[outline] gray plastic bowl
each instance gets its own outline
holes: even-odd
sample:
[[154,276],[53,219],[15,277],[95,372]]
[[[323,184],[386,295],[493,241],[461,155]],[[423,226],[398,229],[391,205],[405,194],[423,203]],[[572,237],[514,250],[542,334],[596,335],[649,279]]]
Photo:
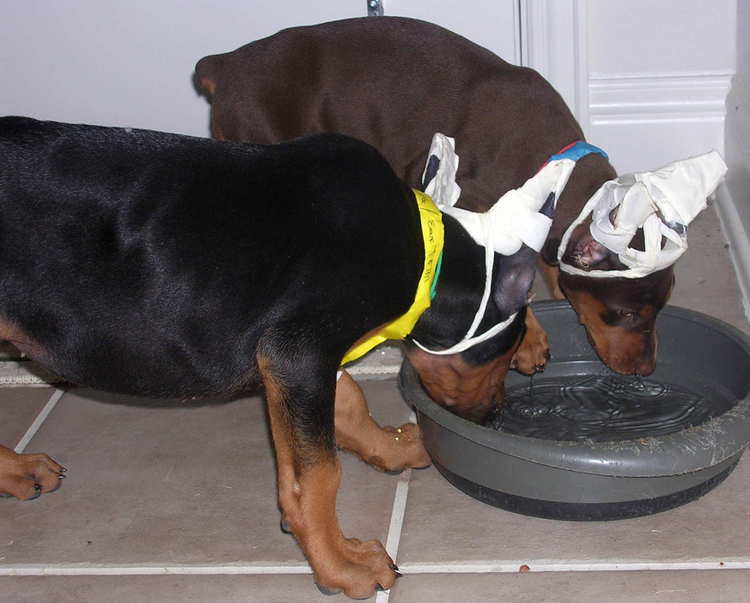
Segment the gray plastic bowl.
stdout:
[[[659,349],[657,368],[649,381],[681,384],[710,398],[711,392],[720,390],[738,401],[729,410],[699,425],[661,436],[648,436],[621,441],[565,441],[538,439],[501,432],[463,420],[434,403],[425,393],[413,368],[405,360],[398,380],[404,399],[415,407],[427,449],[436,467],[452,485],[482,502],[527,515],[566,520],[608,520],[639,516],[667,510],[698,498],[720,483],[734,469],[750,439],[750,338],[730,325],[697,312],[667,305],[658,317]],[[598,359],[568,302],[533,303],[534,311],[548,334],[552,355],[544,374],[571,375],[605,374],[609,372]],[[507,389],[530,378],[512,372],[506,381]]]

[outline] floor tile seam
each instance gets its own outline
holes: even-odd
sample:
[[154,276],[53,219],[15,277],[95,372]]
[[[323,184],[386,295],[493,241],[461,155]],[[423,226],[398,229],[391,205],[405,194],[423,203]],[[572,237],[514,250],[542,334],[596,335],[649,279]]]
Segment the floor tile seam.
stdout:
[[59,401],[65,393],[65,390],[59,389],[55,389],[46,403],[38,413],[27,430],[15,445],[14,450],[17,453],[22,453],[28,444],[54,409]]
[[727,570],[750,570],[750,558],[731,560],[699,560],[674,562],[638,561],[606,562],[574,560],[564,562],[550,561],[535,562],[530,560],[507,561],[501,562],[486,561],[450,562],[443,563],[439,562],[413,563],[405,562],[399,565],[403,574],[482,573],[514,573],[530,571],[537,572],[604,572],[637,571]]
[[[547,573],[580,572],[665,571],[750,570],[750,560],[736,561],[672,562],[611,562],[593,563],[583,562],[561,563],[524,563],[520,562],[486,563],[405,563],[400,565],[400,570],[403,575],[426,574],[493,574],[527,572]],[[302,562],[294,564],[238,564],[216,565],[166,564],[121,565],[113,564],[88,565],[74,564],[48,564],[10,565],[0,568],[0,577],[29,576],[98,576],[127,575],[311,575],[312,571],[307,563]]]
[[394,494],[394,498],[385,546],[386,550],[393,560],[397,560],[398,553],[408,496],[409,485],[412,473],[412,469],[405,469],[399,477]]
[[[396,486],[387,536],[385,545],[386,551],[394,562],[397,562],[398,552],[403,526],[410,482],[412,473],[412,469],[407,469],[399,476],[399,480]],[[378,592],[376,596],[375,603],[388,603],[390,592],[387,590]],[[416,413],[412,411],[409,417],[409,422],[416,423],[417,421]]]
[[0,566],[0,577],[19,576],[101,576],[124,575],[309,575],[313,573],[306,561],[294,564],[239,564],[217,565],[169,564],[128,564],[124,565],[110,564],[95,564],[87,565],[78,563],[72,564],[37,564]]

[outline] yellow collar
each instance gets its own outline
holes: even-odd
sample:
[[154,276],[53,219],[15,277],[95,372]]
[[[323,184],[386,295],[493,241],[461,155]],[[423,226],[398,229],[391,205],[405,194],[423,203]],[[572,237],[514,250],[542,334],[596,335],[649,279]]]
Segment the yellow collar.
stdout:
[[384,341],[404,339],[410,332],[420,317],[430,306],[431,300],[435,293],[435,288],[440,270],[444,240],[444,232],[441,212],[437,208],[430,197],[420,191],[414,190],[420,216],[425,253],[424,265],[413,303],[407,312],[385,326],[379,331],[365,340],[356,344],[347,352],[342,361],[342,366],[359,358]]

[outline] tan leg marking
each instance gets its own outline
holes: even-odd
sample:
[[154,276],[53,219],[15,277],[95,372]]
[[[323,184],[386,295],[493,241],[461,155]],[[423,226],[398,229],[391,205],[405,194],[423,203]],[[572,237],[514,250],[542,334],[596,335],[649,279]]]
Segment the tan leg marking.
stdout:
[[396,428],[390,426],[380,427],[370,416],[362,389],[344,370],[337,383],[335,409],[336,440],[339,446],[356,454],[366,462],[381,470],[390,471],[411,467],[427,467],[431,461],[422,443],[420,429],[416,424],[408,423]]
[[370,596],[378,585],[386,589],[392,586],[397,576],[392,561],[379,541],[374,540],[366,542],[345,538],[341,532],[336,515],[336,498],[341,479],[340,464],[335,454],[318,451],[300,441],[292,426],[285,408],[282,387],[273,376],[267,363],[259,356],[258,363],[265,387],[272,433],[277,460],[279,501],[283,520],[297,540],[311,565],[316,583],[329,591],[343,591],[348,597],[361,598]]
[[560,300],[566,299],[566,298],[559,285],[559,273],[560,271],[558,266],[552,266],[546,263],[541,259],[539,259],[538,264],[540,271],[553,299]]
[[511,367],[524,374],[531,375],[538,371],[543,370],[550,356],[548,339],[544,330],[530,307],[528,307],[525,322],[526,330],[520,345],[511,361]]
[[0,493],[8,494],[22,500],[34,498],[41,492],[51,492],[59,487],[61,476],[65,470],[62,466],[45,454],[19,454],[8,448],[0,445]]

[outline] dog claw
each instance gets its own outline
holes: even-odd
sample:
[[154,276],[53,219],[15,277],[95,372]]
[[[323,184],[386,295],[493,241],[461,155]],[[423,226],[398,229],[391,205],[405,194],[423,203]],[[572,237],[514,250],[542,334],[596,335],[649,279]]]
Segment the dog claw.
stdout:
[[384,470],[384,473],[391,476],[396,476],[401,474],[404,470],[403,468],[399,469],[389,470]]
[[315,584],[318,589],[323,595],[330,596],[339,594],[342,591],[339,589],[330,589],[322,586],[316,583]]
[[288,534],[292,534],[292,531],[287,521],[283,520],[281,520],[280,525],[280,529],[283,533]]
[[40,497],[42,493],[42,489],[41,485],[35,483],[34,488],[35,494],[31,497],[25,500],[29,501],[34,500]]

